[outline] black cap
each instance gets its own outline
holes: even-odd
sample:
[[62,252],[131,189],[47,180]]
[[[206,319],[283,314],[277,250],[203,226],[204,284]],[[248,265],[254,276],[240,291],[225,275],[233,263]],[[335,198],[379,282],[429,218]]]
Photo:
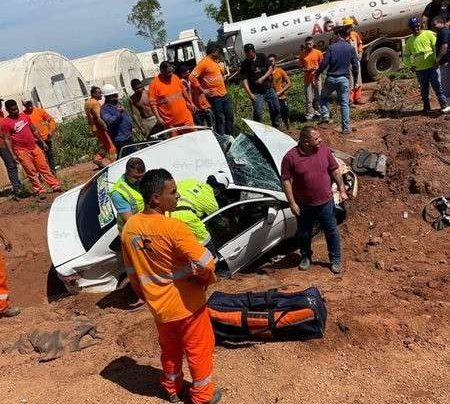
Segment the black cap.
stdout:
[[253,44],[249,43],[248,43],[244,45],[244,52],[255,51],[255,48]]

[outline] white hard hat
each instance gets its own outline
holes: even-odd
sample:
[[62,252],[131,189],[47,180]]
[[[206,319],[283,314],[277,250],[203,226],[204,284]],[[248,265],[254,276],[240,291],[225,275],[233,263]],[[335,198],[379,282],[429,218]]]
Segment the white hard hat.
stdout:
[[102,92],[104,96],[108,96],[118,94],[118,91],[113,85],[109,84],[105,84],[102,89]]
[[207,179],[207,183],[213,187],[220,185],[227,189],[231,181],[225,172],[220,170],[215,173],[216,174],[210,175]]

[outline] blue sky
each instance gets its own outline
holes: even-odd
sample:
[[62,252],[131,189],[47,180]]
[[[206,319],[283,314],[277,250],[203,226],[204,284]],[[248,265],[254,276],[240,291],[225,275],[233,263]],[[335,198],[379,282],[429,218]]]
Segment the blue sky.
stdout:
[[[3,7],[0,18],[0,59],[4,60],[19,56],[27,52],[50,50],[61,53],[69,58],[74,58],[124,47],[139,51],[150,50],[151,46],[145,41],[135,35],[136,29],[127,23],[127,16],[132,6],[137,0],[13,0],[8,7]],[[197,28],[204,40],[215,38],[218,26],[203,13],[204,3],[218,3],[219,0],[206,0],[200,4],[192,0],[160,0],[168,34],[168,39],[174,39],[180,30],[191,28]]]

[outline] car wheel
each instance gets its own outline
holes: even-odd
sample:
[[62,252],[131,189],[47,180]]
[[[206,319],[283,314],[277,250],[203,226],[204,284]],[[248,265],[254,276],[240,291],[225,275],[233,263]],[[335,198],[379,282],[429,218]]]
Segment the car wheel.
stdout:
[[52,265],[49,270],[47,278],[47,296],[48,302],[56,301],[62,297],[66,296],[68,293],[63,281],[59,278],[56,270],[54,266]]

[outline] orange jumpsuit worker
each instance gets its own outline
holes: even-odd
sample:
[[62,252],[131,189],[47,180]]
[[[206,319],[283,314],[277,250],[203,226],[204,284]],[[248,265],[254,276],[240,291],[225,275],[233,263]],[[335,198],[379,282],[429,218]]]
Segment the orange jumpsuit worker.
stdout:
[[41,182],[40,177],[55,192],[61,192],[59,180],[53,175],[49,167],[43,152],[36,142],[35,138],[40,142],[44,151],[47,151],[47,146],[43,141],[38,131],[31,122],[29,117],[23,113],[19,113],[19,109],[15,100],[9,100],[5,102],[5,107],[9,115],[2,120],[1,129],[6,135],[6,144],[14,160],[20,162],[32,185],[34,192],[40,199],[44,199],[45,188]]
[[55,157],[53,152],[53,148],[52,139],[56,130],[56,123],[54,119],[45,109],[33,106],[33,102],[28,99],[22,101],[24,108],[24,113],[29,116],[32,124],[36,127],[40,134],[44,142],[47,146],[45,153],[48,163],[53,174],[56,174],[56,166]]
[[85,113],[93,136],[98,139],[100,147],[94,159],[94,164],[101,168],[105,167],[104,159],[108,156],[108,157],[112,162],[116,153],[116,149],[107,131],[106,123],[101,119],[100,114],[101,106],[100,101],[102,98],[102,92],[99,87],[93,86],[91,89],[91,96],[85,103]]
[[125,266],[132,286],[140,298],[146,302],[155,320],[158,330],[163,372],[161,378],[162,385],[167,393],[170,402],[180,402],[183,391],[183,375],[182,370],[183,354],[186,356],[193,382],[190,392],[192,403],[219,403],[221,396],[220,389],[215,390],[212,380],[214,343],[214,334],[206,307],[206,287],[216,281],[214,271],[215,267],[213,255],[198,242],[185,223],[177,219],[164,216],[166,212],[175,211],[179,197],[174,179],[169,172],[163,169],[155,169],[147,172],[141,180],[140,187],[145,204],[145,210],[132,216],[127,220],[122,231],[122,248]]
[[[9,296],[9,289],[7,285],[7,279],[6,275],[4,258],[2,253],[0,251],[0,317],[13,317],[18,315],[21,311],[19,307],[10,305]],[[0,241],[4,244],[5,250],[9,252],[12,250],[12,246],[10,242],[0,228]]]
[[[165,61],[160,64],[160,74],[151,81],[148,92],[151,108],[156,118],[157,123],[168,129],[170,128],[184,126],[194,126],[192,111],[196,110],[192,103],[184,88],[180,79],[175,75],[173,66],[169,62]],[[182,134],[178,130],[175,134]]]
[[348,41],[354,48],[358,57],[359,63],[359,69],[357,86],[354,86],[353,81],[353,76],[350,72],[350,104],[357,105],[363,104],[362,97],[362,84],[361,65],[361,61],[363,53],[363,44],[361,35],[357,31],[353,30],[353,26],[354,20],[350,17],[343,17],[343,24],[349,31],[349,37]]

